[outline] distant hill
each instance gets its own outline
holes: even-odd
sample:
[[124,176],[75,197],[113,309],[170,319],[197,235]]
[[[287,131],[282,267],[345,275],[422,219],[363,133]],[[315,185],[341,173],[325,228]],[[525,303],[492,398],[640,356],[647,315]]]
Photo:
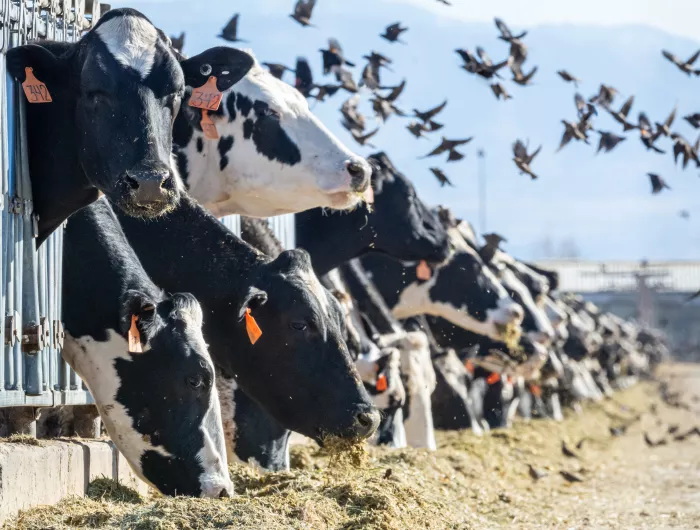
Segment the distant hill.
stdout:
[[[603,81],[622,91],[615,106],[634,93],[633,117],[642,109],[654,120],[662,121],[677,103],[680,116],[700,110],[700,77],[688,78],[661,57],[660,50],[666,47],[684,58],[692,54],[700,44],[645,27],[545,26],[528,28],[529,67],[540,66],[532,87],[523,88],[504,81],[514,100],[497,102],[486,83],[463,72],[454,48],[484,46],[494,60],[505,58],[509,46],[497,39],[493,24],[455,22],[414,7],[371,0],[319,3],[313,20],[319,27],[303,29],[288,18],[293,0],[274,0],[242,3],[234,9],[224,0],[209,0],[205,11],[188,1],[133,1],[128,4],[142,10],[167,32],[187,31],[186,52],[193,53],[221,42],[214,37],[233,9],[241,10],[240,35],[248,39],[258,58],[293,64],[297,55],[307,56],[320,76],[320,49],[330,35],[340,39],[347,57],[359,63],[354,73],[360,75],[363,55],[373,49],[394,58],[393,73],[387,71],[382,82],[392,85],[407,77],[407,89],[397,105],[406,110],[430,108],[448,97],[449,105],[439,119],[447,126],[430,140],[415,140],[404,128],[408,121],[393,116],[374,140],[413,181],[428,202],[448,205],[459,215],[476,223],[478,217],[477,148],[486,150],[488,229],[500,232],[510,240],[506,248],[525,258],[541,258],[561,247],[591,259],[697,258],[700,253],[700,169],[676,170],[671,157],[647,153],[634,133],[611,154],[595,156],[595,148],[573,143],[555,155],[563,129],[560,119],[574,119],[573,85],[567,85],[554,73],[563,67],[584,81],[579,90],[588,98]],[[442,132],[450,138],[476,136],[466,150],[467,160],[449,165],[438,159],[416,160],[438,143]],[[534,182],[518,173],[511,160],[511,144],[516,138],[529,139],[531,146],[545,145],[533,166],[541,178]],[[330,128],[352,146],[354,141],[340,125],[338,109],[346,95],[340,94],[325,103],[311,106]],[[411,29],[404,35],[407,45],[390,44],[378,37],[384,26],[399,19]],[[663,174],[674,190],[652,198],[646,172]],[[427,169],[435,164],[443,168],[458,187],[441,189]],[[619,132],[620,127],[607,115],[600,115],[595,127]],[[698,134],[679,118],[674,128],[694,141]],[[678,210],[690,210],[691,221],[679,219]],[[373,149],[354,146],[360,153],[369,154]],[[590,140],[597,146],[598,135],[593,133]],[[661,147],[672,149],[667,140]]]

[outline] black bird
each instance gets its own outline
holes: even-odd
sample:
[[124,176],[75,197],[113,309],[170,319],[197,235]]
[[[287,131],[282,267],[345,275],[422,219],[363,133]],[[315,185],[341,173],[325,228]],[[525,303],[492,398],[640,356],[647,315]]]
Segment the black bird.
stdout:
[[449,151],[449,155],[447,161],[448,162],[452,162],[459,161],[465,158],[465,155],[461,153],[455,149],[450,149]]
[[530,477],[534,480],[536,481],[548,475],[547,474],[547,473],[543,471],[537,469],[530,464],[528,464],[528,468]]
[[667,439],[663,438],[657,441],[652,441],[648,434],[649,433],[644,432],[643,436],[645,442],[648,447],[652,448],[661,446],[667,444]]
[[419,122],[413,120],[406,128],[417,138],[425,137],[423,133],[430,131],[427,126]]
[[223,29],[219,37],[227,41],[232,42],[248,42],[238,38],[238,29],[239,14],[237,13],[231,18],[227,24]]
[[618,90],[611,86],[603,84],[602,83],[597,94],[590,99],[590,102],[597,104],[607,109],[612,103],[614,99],[619,92]]
[[370,100],[377,118],[384,122],[393,114],[396,114],[400,116],[405,116],[405,113],[399,109],[390,101],[378,95]]
[[335,73],[346,64],[351,67],[355,67],[354,63],[347,61],[344,57],[342,48],[338,40],[334,38],[329,38],[328,43],[328,49],[322,49],[318,50],[322,53],[323,65],[323,72],[325,76],[332,72]]
[[352,132],[362,133],[365,128],[366,120],[365,116],[358,111],[358,107],[360,102],[360,95],[356,94],[345,101],[341,107],[341,114],[343,115],[343,119],[342,123],[345,128]]
[[442,111],[446,106],[448,101],[446,100],[438,106],[426,111],[422,112],[417,110],[418,109],[413,109],[415,117],[416,117],[426,123],[430,121]]
[[675,120],[677,110],[675,107],[664,123],[656,123],[657,133],[661,134],[667,137],[671,136],[670,128]]
[[650,121],[644,112],[639,114],[638,123],[641,136],[640,138],[642,142],[647,148],[647,150],[652,150],[660,154],[665,154],[665,151],[654,145],[657,139],[661,136],[661,131],[653,132],[652,126]]
[[521,140],[517,140],[513,145],[513,152],[514,156],[513,160],[519,170],[520,170],[521,174],[528,174],[532,180],[536,180],[539,177],[534,173],[530,167],[531,163],[541,150],[543,146],[541,146],[531,154],[528,154],[526,145]]
[[689,75],[693,74],[700,75],[700,70],[693,69],[694,64],[700,56],[700,50],[697,52],[686,61],[683,61],[673,54],[665,50],[661,50],[664,57],[673,63],[683,72]]
[[392,63],[391,59],[372,51],[370,55],[362,57],[368,61],[368,63],[363,70],[362,77],[362,84],[371,90],[375,90],[379,89],[381,85],[380,76],[380,70],[383,66],[389,69],[388,64]]
[[399,38],[403,32],[407,31],[410,28],[404,27],[402,29],[400,21],[386,27],[385,32],[379,36],[391,42],[402,42]]
[[565,70],[560,70],[556,73],[566,82],[572,82],[578,89],[578,83],[582,81]]
[[475,74],[481,69],[481,64],[479,60],[469,50],[463,49],[458,49],[454,51],[459,54],[463,61],[462,69],[463,68],[469,73]]
[[406,84],[406,80],[402,80],[400,84],[393,87],[385,87],[391,90],[389,94],[384,97],[387,101],[394,102],[399,98],[405,88]]
[[652,194],[656,194],[660,193],[664,189],[671,189],[659,175],[651,173],[646,174],[649,176],[652,188]]
[[358,86],[354,79],[353,80],[352,72],[342,67],[338,67],[335,73],[337,81],[341,83],[340,87],[351,93],[356,93],[358,90]]
[[430,170],[436,178],[441,185],[441,187],[448,185],[454,187],[452,183],[441,169],[437,168],[430,168]]
[[568,457],[571,458],[579,458],[578,455],[567,446],[566,442],[562,441],[561,448],[563,455]]
[[459,146],[464,145],[468,143],[473,140],[473,137],[457,140],[450,140],[442,136],[442,142],[432,151],[428,154],[420,158],[426,158],[439,155],[452,150]]
[[294,9],[294,13],[289,16],[300,24],[305,27],[312,26],[310,21],[315,4],[317,0],[298,0],[296,4]]
[[620,143],[626,140],[627,138],[622,136],[618,136],[612,132],[608,132],[599,130],[600,137],[599,146],[597,152],[599,153],[601,150],[607,153],[611,151]]
[[618,112],[611,110],[608,106],[608,110],[611,116],[619,123],[623,126],[623,130],[624,132],[638,128],[636,125],[630,123],[627,119],[635,98],[631,95]]
[[692,127],[696,129],[700,128],[700,113],[695,113],[684,117],[683,119],[687,121]]
[[316,85],[317,91],[314,97],[317,101],[321,101],[321,102],[325,101],[326,97],[335,95],[343,86],[341,85]]
[[307,59],[299,57],[297,60],[295,73],[296,71],[295,87],[307,98],[311,96],[311,92],[315,86],[311,69]]
[[171,36],[170,38],[172,47],[182,54],[184,48],[185,38],[185,32],[181,32],[179,36]]
[[[557,152],[562,150],[572,139],[576,139],[578,141],[583,141],[588,144],[588,141],[585,130],[582,130],[580,123],[572,123],[565,120],[560,120],[565,126],[565,131],[562,138],[559,148],[558,147]],[[586,124],[589,122],[581,122]]]
[[592,115],[597,115],[597,110],[594,104],[585,101],[585,99],[578,93],[576,93],[574,98],[577,111],[579,119],[583,122],[587,122],[594,116]]
[[513,39],[510,43],[510,51],[508,60],[510,67],[513,71],[522,71],[522,67],[527,58],[528,50],[527,46],[519,39]]
[[683,169],[686,169],[688,162],[694,160],[699,168],[700,166],[700,158],[698,152],[700,149],[700,137],[694,146],[691,146],[687,140],[680,135],[675,133],[670,136],[674,141],[674,146],[673,150],[674,154],[674,160],[677,164],[679,156],[682,156],[682,163]]
[[263,62],[263,66],[267,67],[269,71],[272,75],[278,79],[282,79],[283,76],[286,71],[294,71],[294,70],[282,64],[277,63],[273,63]]
[[436,0],[439,2],[445,5],[449,6],[453,5],[447,0]]
[[516,69],[512,69],[513,75],[513,81],[522,86],[528,86],[539,68],[536,66],[527,74],[523,74],[522,70]]
[[486,79],[490,79],[494,76],[500,77],[498,71],[509,64],[509,58],[495,65],[483,48],[477,46],[476,51],[480,61],[476,74]]
[[507,91],[505,87],[500,83],[495,83],[490,85],[492,91],[497,99],[501,99],[501,98],[505,101],[513,98]]
[[374,136],[379,132],[379,128],[376,128],[375,130],[363,135],[357,133],[354,131],[350,131],[353,137],[360,145],[364,146],[366,145],[370,147],[375,148],[376,147],[367,141]]
[[527,35],[527,31],[522,32],[520,35],[514,36],[510,29],[503,20],[499,18],[495,18],[494,21],[500,33],[499,39],[503,40],[507,42],[511,42],[515,39],[522,39]]
[[[678,213],[681,218],[686,220],[690,219],[690,212],[687,210],[682,210]],[[696,296],[698,295],[693,295]]]
[[560,475],[568,482],[573,483],[578,483],[585,482],[583,481],[585,480],[578,475],[564,470],[560,470],[562,471],[559,471]]

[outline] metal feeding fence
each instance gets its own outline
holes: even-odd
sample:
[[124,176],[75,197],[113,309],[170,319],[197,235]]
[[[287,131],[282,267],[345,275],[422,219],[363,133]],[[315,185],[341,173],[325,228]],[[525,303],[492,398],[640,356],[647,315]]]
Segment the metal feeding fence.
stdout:
[[[5,54],[9,48],[44,39],[71,42],[78,41],[83,31],[88,30],[109,7],[94,0],[0,0],[0,187],[0,212],[2,257],[0,261],[0,315],[5,315],[4,326],[0,326],[0,342],[3,346],[0,361],[0,407],[44,407],[89,404],[93,402],[87,388],[79,377],[61,357],[64,333],[61,316],[63,229],[56,230],[37,251],[36,246],[37,215],[33,211],[31,183],[29,176],[24,104],[21,87],[7,76]],[[294,247],[294,226],[293,215],[270,220],[271,226],[286,248]],[[237,215],[221,219],[227,227],[240,235],[240,221]]]

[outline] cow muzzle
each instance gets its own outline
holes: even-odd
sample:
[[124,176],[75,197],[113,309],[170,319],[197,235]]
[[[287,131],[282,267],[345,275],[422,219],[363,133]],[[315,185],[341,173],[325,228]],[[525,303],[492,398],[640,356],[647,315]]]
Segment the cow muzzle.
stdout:
[[353,158],[346,161],[345,166],[347,171],[350,176],[350,186],[353,191],[362,193],[366,190],[370,183],[371,169],[368,163],[364,159],[357,157],[359,158]]
[[134,213],[146,217],[154,217],[164,214],[175,205],[178,194],[173,172],[168,168],[156,168],[152,169],[128,171],[121,179],[120,184],[127,197],[129,213]]

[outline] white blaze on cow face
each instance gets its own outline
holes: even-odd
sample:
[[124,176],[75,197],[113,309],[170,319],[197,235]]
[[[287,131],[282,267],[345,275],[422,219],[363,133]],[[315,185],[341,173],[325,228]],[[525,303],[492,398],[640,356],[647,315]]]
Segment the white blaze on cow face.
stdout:
[[156,52],[156,43],[158,39],[158,33],[154,26],[144,18],[136,16],[121,16],[110,19],[101,25],[95,30],[109,51],[118,62],[124,66],[136,70],[144,80],[149,74],[153,66]]
[[293,87],[277,79],[256,62],[243,79],[224,92],[220,112],[212,115],[221,140],[207,140],[198,129],[187,145],[179,148],[186,157],[191,194],[217,216],[240,214],[256,217],[265,217],[298,212],[317,207],[345,210],[355,207],[369,184],[371,169],[364,159],[353,153],[334,136],[310,110],[306,99]]

